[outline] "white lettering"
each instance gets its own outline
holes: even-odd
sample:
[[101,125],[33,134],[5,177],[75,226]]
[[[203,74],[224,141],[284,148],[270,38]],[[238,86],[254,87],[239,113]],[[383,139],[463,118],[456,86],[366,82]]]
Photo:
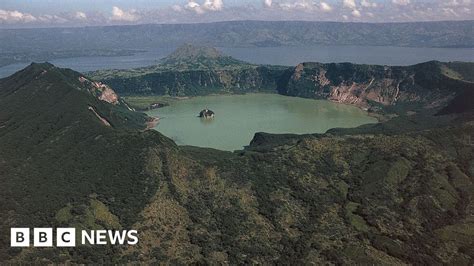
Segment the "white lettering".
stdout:
[[128,231],[127,235],[129,239],[127,243],[130,245],[136,245],[138,242],[138,232],[135,230],[132,230]]
[[94,237],[94,232],[95,234],[94,230],[90,231],[90,235],[88,234],[86,230],[82,230],[82,245],[85,245],[86,243],[86,238],[89,243],[89,244],[93,245],[95,244]]
[[30,232],[29,228],[11,228],[11,247],[28,247],[30,244],[30,240],[29,235],[30,237]]
[[74,228],[57,228],[56,231],[56,246],[59,247],[75,247],[76,245],[76,229]]
[[96,243],[100,245],[104,245],[107,244],[106,237],[107,239],[107,231],[105,230],[97,230],[96,233],[96,238],[97,242]]
[[51,228],[34,228],[34,246],[39,247],[52,247],[53,245],[53,229]]
[[108,230],[108,233],[110,241],[111,244],[115,245],[116,243],[122,245],[124,244],[127,231],[116,231]]

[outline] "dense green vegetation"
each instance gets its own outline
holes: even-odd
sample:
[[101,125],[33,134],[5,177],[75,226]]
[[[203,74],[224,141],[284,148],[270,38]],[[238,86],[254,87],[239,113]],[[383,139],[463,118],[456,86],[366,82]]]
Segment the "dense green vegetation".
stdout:
[[181,96],[193,96],[220,93],[241,93],[262,91],[269,92],[274,91],[287,67],[275,66],[255,65],[240,61],[228,56],[223,55],[214,48],[183,45],[170,55],[162,60],[158,65],[128,70],[105,70],[88,73],[94,79],[103,81],[111,86],[119,93],[123,95],[158,95]]
[[[0,185],[2,189],[0,211],[0,222],[1,242],[0,256],[3,261],[20,250],[8,249],[8,236],[10,227],[25,225],[32,227],[57,226],[64,224],[64,219],[55,219],[61,209],[70,205],[75,216],[81,216],[92,197],[107,205],[111,212],[119,215],[122,226],[130,226],[143,206],[154,193],[158,181],[156,177],[159,173],[150,174],[144,171],[150,146],[168,142],[159,153],[163,155],[176,148],[172,142],[158,133],[152,131],[141,133],[149,118],[140,113],[132,112],[119,104],[115,105],[99,100],[85,83],[81,83],[79,79],[82,75],[70,70],[59,69],[49,64],[34,64],[8,78],[0,80],[0,165]],[[90,106],[111,125],[105,125],[89,108]]]
[[126,96],[124,98],[129,105],[139,111],[145,111],[162,107],[167,106],[176,101],[181,99],[182,98],[178,98],[169,96]]
[[[234,264],[437,264],[470,265],[474,262],[474,179],[474,147],[468,139],[474,133],[472,103],[455,114],[432,116],[453,102],[449,100],[422,113],[398,117],[387,122],[353,129],[335,129],[320,135],[276,135],[257,133],[249,147],[242,151],[227,152],[195,147],[179,147],[156,131],[143,131],[147,118],[142,114],[129,111],[121,99],[115,105],[100,99],[100,92],[81,81],[82,74],[45,64],[34,64],[20,72],[0,81],[0,206],[0,261],[7,263],[103,263]],[[104,246],[98,247],[81,246],[71,249],[31,249],[9,248],[9,227],[21,226],[73,226],[77,228],[133,228],[139,231],[140,241],[137,246],[121,247]],[[467,72],[456,69],[463,77]],[[109,127],[99,117],[109,121]]]

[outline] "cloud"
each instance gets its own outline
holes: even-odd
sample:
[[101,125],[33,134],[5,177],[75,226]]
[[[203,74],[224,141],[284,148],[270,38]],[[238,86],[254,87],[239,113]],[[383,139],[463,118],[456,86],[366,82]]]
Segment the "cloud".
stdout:
[[321,2],[312,0],[279,0],[281,1],[275,0],[264,0],[263,3],[264,8],[270,9],[275,12],[281,11],[292,12],[303,12],[308,13],[313,12],[329,12],[333,10],[332,6],[326,2],[322,1]]
[[25,23],[29,23],[37,20],[38,19],[34,16],[28,13],[23,13],[15,10],[13,11],[6,10],[0,9],[0,22],[13,23],[19,23],[17,22]]
[[320,5],[321,10],[324,12],[329,12],[333,10],[333,9],[329,4],[325,2],[321,2]]
[[139,17],[137,13],[136,10],[133,9],[129,11],[125,11],[116,6],[114,6],[112,10],[112,15],[111,20],[116,21],[122,21],[131,22],[136,21],[140,18]]
[[183,7],[187,10],[193,11],[198,14],[202,14],[206,12],[207,11],[220,11],[224,8],[224,4],[223,0],[205,0],[203,4],[199,4],[196,0],[188,0],[188,3]]
[[343,0],[343,6],[351,9],[355,9],[356,7],[356,5],[355,0]]
[[362,0],[361,3],[362,6],[364,7],[371,8],[375,8],[377,7],[377,3],[373,2],[373,3],[367,0]]
[[187,10],[190,10],[196,12],[198,14],[203,14],[205,12],[201,5],[196,2],[192,0],[189,0],[187,4],[183,7]]
[[452,8],[443,8],[443,12],[448,16],[452,16],[459,17],[459,14]]
[[[62,24],[70,22],[71,21],[61,16],[56,15],[52,15],[46,14],[47,15],[42,15],[37,17],[37,21],[42,23],[53,24]],[[72,15],[68,17],[73,17],[73,15]]]
[[205,1],[203,5],[204,8],[211,11],[218,11],[223,9],[224,5],[223,0],[205,0]]
[[297,0],[299,1],[285,2],[281,3],[278,5],[281,9],[288,10],[292,10],[296,9],[303,10],[308,10],[313,9],[313,3],[307,0]]
[[361,14],[359,10],[355,9],[350,13],[353,15],[353,16],[358,18],[361,17]]
[[87,19],[87,15],[83,12],[77,11],[79,12],[76,12],[74,17],[79,20],[85,20]]
[[443,5],[445,6],[452,7],[461,7],[470,6],[472,2],[471,0],[446,0],[448,1],[444,1]]
[[234,0],[232,5],[225,5],[227,0],[180,0],[184,3],[157,8],[123,9],[114,5],[111,13],[91,10],[86,13],[80,10],[69,12],[61,12],[56,14],[26,13],[22,10],[6,10],[0,9],[0,27],[33,26],[37,27],[48,26],[82,26],[151,23],[189,23],[240,20],[297,20],[320,21],[351,21],[378,22],[398,22],[448,20],[467,20],[472,19],[472,13],[474,9],[474,0],[338,0],[254,0],[261,5],[252,4],[249,0],[247,4],[240,4],[240,1]]
[[188,0],[188,2],[184,7],[185,9],[193,11],[199,14],[205,13],[204,12],[204,11],[200,4],[199,4],[193,0]]
[[[352,9],[351,15],[354,17],[358,18],[361,17],[361,13],[360,12],[357,8],[357,6],[355,0],[344,0],[343,3],[343,7],[347,8]],[[346,21],[348,19],[347,16],[343,17]]]
[[411,2],[411,0],[392,0],[392,3],[396,5],[405,6],[410,4]]
[[175,5],[171,6],[171,9],[176,12],[182,12],[183,10],[183,8],[179,5]]
[[264,0],[263,3],[264,7],[269,8],[273,7],[272,6],[273,1],[271,0]]

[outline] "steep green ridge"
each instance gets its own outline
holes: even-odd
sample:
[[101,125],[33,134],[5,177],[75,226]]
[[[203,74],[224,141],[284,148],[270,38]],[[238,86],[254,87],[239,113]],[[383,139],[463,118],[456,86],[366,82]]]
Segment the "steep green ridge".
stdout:
[[[467,265],[474,263],[474,219],[474,146],[467,140],[474,130],[474,114],[467,112],[457,115],[435,117],[424,115],[402,116],[381,124],[354,129],[332,130],[326,134],[301,136],[258,133],[248,148],[234,153],[194,147],[179,147],[158,132],[141,130],[126,121],[120,128],[112,117],[117,108],[133,117],[142,115],[99,99],[80,85],[81,74],[47,65],[33,65],[11,77],[0,80],[0,176],[1,188],[0,261],[14,263],[22,262],[51,263],[102,263],[235,264],[438,264]],[[73,226],[79,228],[113,228],[138,229],[140,236],[139,245],[126,247],[99,246],[68,249],[29,249],[9,248],[9,228],[17,226]],[[107,126],[87,108],[92,105],[113,126]]]
[[[145,124],[150,119],[146,115],[140,114],[132,111],[122,99],[118,97],[110,87],[99,82],[91,81],[81,74],[69,69],[60,69],[48,63],[38,64],[33,62],[30,66],[7,78],[1,80],[1,89],[0,94],[3,106],[2,119],[4,119],[5,126],[8,126],[8,120],[14,120],[15,117],[22,118],[33,115],[42,116],[35,109],[41,110],[43,108],[48,107],[50,102],[65,105],[70,103],[58,100],[67,95],[72,97],[82,91],[84,100],[82,104],[88,107],[92,107],[99,115],[104,117],[109,122],[113,128],[124,128],[143,129]],[[72,109],[81,103],[70,104]],[[101,105],[102,101],[110,103],[109,105]],[[91,113],[87,107],[85,111]],[[58,95],[54,95],[57,91]],[[34,97],[37,95],[42,97]],[[57,114],[60,118],[61,114]]]
[[473,68],[471,63],[459,62],[453,62],[446,64],[448,65],[448,69],[452,69],[456,73],[459,78],[467,81],[474,82],[474,68]]
[[[111,212],[119,217],[121,226],[130,226],[142,207],[154,193],[160,172],[150,173],[145,170],[148,164],[149,150],[156,145],[160,145],[160,149],[153,151],[159,161],[173,151],[176,145],[155,131],[142,132],[150,118],[143,114],[130,111],[119,103],[114,104],[98,98],[96,88],[83,79],[82,75],[71,70],[57,68],[49,64],[33,64],[8,78],[0,80],[0,185],[1,189],[0,222],[1,241],[0,258],[4,260],[12,255],[16,255],[20,250],[9,250],[9,228],[17,226],[42,227],[66,225],[67,220],[54,218],[60,209],[71,205],[71,213],[78,221],[87,217],[77,218],[86,214],[91,199],[97,200],[105,204]],[[78,223],[80,227],[91,223],[101,227],[105,224],[101,222],[87,222],[72,221],[70,225]]]
[[185,44],[177,49],[171,54],[161,61],[162,64],[171,68],[175,67],[178,69],[183,70],[192,69],[221,68],[231,67],[241,65],[250,65],[242,61],[237,60],[229,56],[223,55],[220,51],[215,48],[211,47],[199,46],[194,46],[189,44]]

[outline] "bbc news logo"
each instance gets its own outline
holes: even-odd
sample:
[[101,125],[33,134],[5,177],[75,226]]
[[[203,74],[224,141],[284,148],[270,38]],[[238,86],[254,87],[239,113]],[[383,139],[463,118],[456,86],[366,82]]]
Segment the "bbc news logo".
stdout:
[[[108,244],[115,245],[136,245],[138,242],[138,232],[135,230],[122,230],[118,231],[110,230],[80,230],[80,240],[81,245],[104,245]],[[55,247],[75,247],[78,239],[76,239],[76,228],[56,228],[54,235],[53,228],[33,228],[33,233],[32,238],[34,247],[53,247],[53,241],[55,238]],[[31,245],[30,232],[30,228],[11,228],[11,247],[28,247]]]

